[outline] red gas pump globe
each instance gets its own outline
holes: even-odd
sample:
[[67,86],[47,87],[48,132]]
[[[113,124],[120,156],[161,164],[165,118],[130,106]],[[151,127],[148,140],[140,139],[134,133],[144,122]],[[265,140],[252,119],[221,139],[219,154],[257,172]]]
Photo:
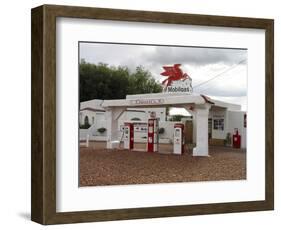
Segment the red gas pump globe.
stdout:
[[233,135],[233,148],[241,148],[241,136],[238,132],[238,129],[235,129],[235,133]]

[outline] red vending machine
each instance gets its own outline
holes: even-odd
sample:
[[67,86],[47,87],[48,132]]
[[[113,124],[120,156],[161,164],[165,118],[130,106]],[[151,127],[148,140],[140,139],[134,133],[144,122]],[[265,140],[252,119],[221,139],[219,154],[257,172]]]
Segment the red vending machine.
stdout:
[[174,123],[174,135],[173,152],[175,154],[183,154],[184,152],[184,124],[180,123],[176,123],[175,125]]
[[133,149],[134,147],[134,124],[132,123],[127,122],[125,123],[124,124],[124,149]]
[[241,148],[241,135],[239,133],[237,127],[234,131],[233,138],[233,148]]
[[152,119],[148,119],[148,124],[147,147],[147,152],[158,152],[158,140],[159,142],[158,133],[158,119],[154,118]]

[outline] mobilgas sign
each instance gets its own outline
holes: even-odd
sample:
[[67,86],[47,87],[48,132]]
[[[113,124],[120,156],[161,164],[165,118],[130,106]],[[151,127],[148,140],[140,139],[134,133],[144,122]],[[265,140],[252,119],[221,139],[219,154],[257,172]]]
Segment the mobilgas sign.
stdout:
[[192,88],[192,84],[190,79],[184,79],[186,80],[173,81],[171,85],[164,88],[164,92],[167,93],[179,93],[192,94],[193,90]]
[[162,82],[163,88],[163,92],[166,93],[175,93],[192,94],[193,91],[192,86],[192,80],[190,76],[186,73],[182,73],[184,72],[180,69],[181,64],[175,64],[172,66],[163,66],[163,67],[165,71],[161,73],[162,76],[166,76],[167,78],[163,81]]
[[186,93],[191,94],[192,92],[193,91],[189,88],[179,87],[173,87],[169,86],[164,92],[169,93]]

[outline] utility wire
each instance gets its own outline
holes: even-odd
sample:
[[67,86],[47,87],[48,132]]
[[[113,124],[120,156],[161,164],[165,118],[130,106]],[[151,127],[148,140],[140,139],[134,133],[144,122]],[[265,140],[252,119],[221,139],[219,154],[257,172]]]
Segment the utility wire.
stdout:
[[[210,89],[212,89],[217,86],[213,84],[211,86],[210,84],[209,88],[207,84],[207,88],[199,89],[198,89],[197,93],[200,93]],[[235,77],[232,75],[227,78],[230,78]],[[241,72],[241,71],[240,70],[240,72]]]
[[192,88],[196,88],[208,83],[209,82],[219,77],[229,71],[235,68],[240,64],[247,60],[248,59],[243,59],[245,60],[242,60],[232,66],[224,71],[216,75],[210,79],[195,86]]

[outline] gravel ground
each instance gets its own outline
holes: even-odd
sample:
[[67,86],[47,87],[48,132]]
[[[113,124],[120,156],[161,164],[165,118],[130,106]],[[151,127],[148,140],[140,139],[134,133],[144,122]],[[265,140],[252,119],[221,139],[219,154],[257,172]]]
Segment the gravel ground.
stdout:
[[[223,147],[210,147],[210,157],[194,157],[190,154],[179,155],[158,153],[149,153],[142,151],[114,150],[106,150],[103,143],[91,143],[90,148],[80,148],[80,180],[79,182],[80,186],[114,185],[137,184],[163,183],[180,182],[203,181],[234,180],[246,179],[246,154],[245,150],[235,149]],[[160,147],[165,153],[165,149],[171,149],[171,145],[161,145]]]

